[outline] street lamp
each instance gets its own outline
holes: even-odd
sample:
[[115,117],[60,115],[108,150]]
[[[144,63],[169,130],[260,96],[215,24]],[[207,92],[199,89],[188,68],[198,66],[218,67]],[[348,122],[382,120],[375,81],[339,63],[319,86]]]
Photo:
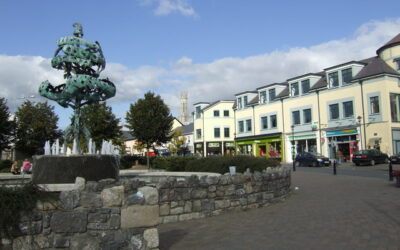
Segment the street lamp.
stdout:
[[296,171],[295,162],[295,147],[294,132],[294,125],[291,125],[292,135],[292,163],[293,171]]
[[361,129],[361,121],[362,117],[360,116],[358,116],[357,119],[359,127],[359,136],[360,142],[361,146],[360,144],[360,149],[362,149],[362,144],[363,146],[362,142]]

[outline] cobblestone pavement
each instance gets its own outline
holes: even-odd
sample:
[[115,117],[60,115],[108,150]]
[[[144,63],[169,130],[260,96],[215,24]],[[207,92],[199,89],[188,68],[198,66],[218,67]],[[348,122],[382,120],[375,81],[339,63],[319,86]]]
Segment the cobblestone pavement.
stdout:
[[160,249],[182,249],[186,250],[205,249],[311,249],[400,249],[400,188],[395,187],[393,182],[378,178],[370,178],[340,175],[335,176],[321,173],[306,172],[296,171],[292,177],[293,187],[298,187],[287,200],[270,206],[242,212],[235,212],[199,220],[159,225],[160,239]]

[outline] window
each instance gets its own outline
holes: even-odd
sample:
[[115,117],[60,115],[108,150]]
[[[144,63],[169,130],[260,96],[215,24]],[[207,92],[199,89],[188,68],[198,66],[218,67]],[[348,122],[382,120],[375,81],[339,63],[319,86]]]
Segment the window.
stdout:
[[224,117],[229,117],[229,110],[224,110]]
[[270,118],[270,122],[271,128],[276,128],[277,126],[277,116],[275,115],[271,115]]
[[394,61],[397,67],[397,70],[400,70],[400,58],[396,58],[395,60],[394,58]]
[[244,107],[247,106],[248,102],[248,98],[249,97],[245,96],[243,98],[244,103]]
[[390,94],[390,99],[391,117],[393,122],[399,122],[400,120],[400,94]]
[[220,115],[220,114],[219,110],[214,110],[214,117],[219,117]]
[[239,97],[237,100],[237,108],[240,109],[242,108],[242,101],[240,100],[243,100]]
[[269,92],[269,101],[271,102],[275,100],[276,94],[275,89],[270,89]]
[[330,118],[331,120],[338,119],[339,119],[339,105],[337,104],[333,104],[329,105]]
[[201,108],[202,107],[198,106],[196,108],[196,118],[200,118],[201,116]]
[[292,114],[292,123],[293,125],[297,125],[300,124],[300,111],[293,111]]
[[292,83],[291,86],[291,96],[298,96],[299,94],[299,86],[297,81],[296,83]]
[[247,132],[252,131],[252,122],[249,118],[247,121],[246,119],[246,130]]
[[259,95],[259,99],[261,104],[266,103],[266,91],[261,91]]
[[201,139],[202,135],[201,134],[201,129],[196,129],[196,137],[197,139]]
[[338,72],[334,72],[329,74],[328,73],[328,77],[329,85],[331,88],[336,87],[340,86],[339,85]]
[[370,108],[371,114],[376,114],[380,113],[379,101],[379,97],[377,96],[372,96],[374,97],[370,97]]
[[214,128],[214,138],[220,138],[220,128]]
[[302,91],[303,94],[305,94],[309,92],[310,86],[310,80],[309,79],[301,81]]
[[306,124],[311,123],[312,120],[311,109],[304,109],[303,111],[303,115],[304,123]]
[[239,133],[243,133],[244,131],[244,121],[239,121],[238,124],[239,129]]
[[347,101],[349,102],[343,102],[343,106],[344,116],[346,118],[353,117],[354,114],[353,109],[353,102],[351,101]]
[[268,117],[266,116],[262,117],[261,118],[261,129],[267,129],[268,127]]
[[225,138],[229,138],[230,136],[230,128],[229,127],[225,127],[224,130],[224,136]]
[[343,84],[349,84],[351,82],[352,78],[352,70],[353,69],[350,68],[342,70],[342,78]]

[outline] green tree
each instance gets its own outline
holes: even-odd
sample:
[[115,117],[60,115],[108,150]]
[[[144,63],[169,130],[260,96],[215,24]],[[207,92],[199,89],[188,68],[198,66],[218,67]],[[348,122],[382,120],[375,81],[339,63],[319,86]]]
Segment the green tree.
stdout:
[[[113,144],[119,146],[121,150],[124,150],[124,142],[122,136],[121,126],[119,126],[120,119],[116,118],[112,111],[112,108],[105,103],[92,104],[85,106],[81,111],[81,119],[85,127],[89,130],[92,139],[96,144],[96,146],[99,150],[103,140],[112,141]],[[82,149],[85,148],[87,142],[82,142]]]
[[182,136],[182,131],[178,128],[173,131],[170,144],[168,147],[170,152],[175,153],[173,154],[178,154],[183,151],[182,146],[184,146],[184,145],[186,141],[186,137],[184,136]]
[[6,149],[10,148],[10,144],[12,141],[12,137],[15,126],[15,122],[10,119],[10,115],[6,100],[4,98],[0,98],[0,153],[5,149]]
[[159,95],[155,96],[153,92],[147,92],[143,99],[139,99],[136,103],[130,105],[130,109],[127,113],[126,118],[127,125],[132,135],[136,136],[136,139],[144,144],[147,150],[147,164],[149,167],[149,150],[154,144],[159,145],[170,140],[170,133],[172,126],[173,118],[168,107],[164,102]]
[[33,103],[29,101],[25,101],[18,109],[15,114],[17,123],[16,125],[15,146],[17,150],[27,155],[31,156],[35,154],[42,154],[45,143],[47,140],[53,142],[63,134],[57,127],[58,117],[54,112],[54,106],[49,106],[47,102],[41,103]]

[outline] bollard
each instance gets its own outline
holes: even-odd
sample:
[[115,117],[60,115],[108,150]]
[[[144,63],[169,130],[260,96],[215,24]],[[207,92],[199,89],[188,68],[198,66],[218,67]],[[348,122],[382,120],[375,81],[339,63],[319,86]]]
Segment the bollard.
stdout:
[[393,171],[391,159],[389,157],[389,181],[393,181]]
[[334,160],[333,163],[333,174],[336,175],[336,160]]
[[297,171],[296,170],[295,161],[293,161],[293,172]]

